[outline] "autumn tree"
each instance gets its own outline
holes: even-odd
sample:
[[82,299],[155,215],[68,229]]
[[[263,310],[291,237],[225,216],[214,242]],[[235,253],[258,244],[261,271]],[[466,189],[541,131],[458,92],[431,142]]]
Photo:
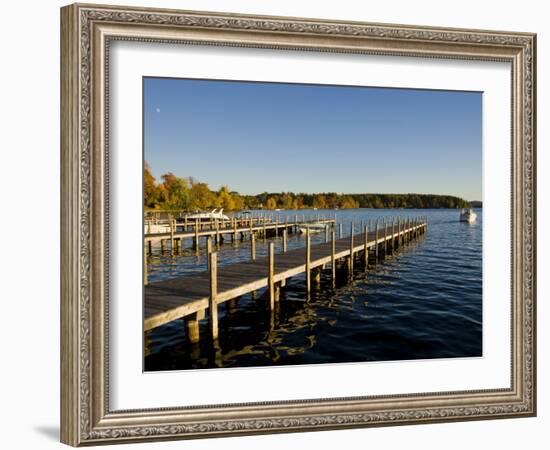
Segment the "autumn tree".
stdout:
[[317,195],[315,195],[313,201],[313,207],[321,209],[323,209],[327,208],[327,202],[325,196],[321,194]]
[[157,207],[159,200],[159,191],[157,186],[155,177],[152,174],[150,168],[146,162],[144,168],[143,185],[144,207],[153,209]]
[[272,210],[273,210],[277,208],[277,203],[274,197],[270,197],[267,199],[266,208]]
[[218,192],[217,197],[217,206],[229,211],[234,210],[235,208],[235,204],[232,193],[227,186],[223,186]]

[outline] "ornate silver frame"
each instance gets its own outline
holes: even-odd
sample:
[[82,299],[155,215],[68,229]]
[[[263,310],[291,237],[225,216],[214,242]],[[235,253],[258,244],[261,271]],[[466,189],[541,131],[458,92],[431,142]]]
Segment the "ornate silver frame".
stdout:
[[[535,134],[536,38],[534,34],[334,21],[75,4],[61,9],[61,172],[61,441],[74,446],[154,440],[320,430],[343,428],[527,416],[536,415],[536,338],[535,334],[536,260],[536,187]],[[512,268],[512,384],[509,389],[312,400],[153,410],[110,411],[108,395],[107,275],[105,263],[108,250],[106,238],[106,168],[108,127],[106,104],[106,68],[109,44],[114,39],[185,43],[317,51],[508,61],[512,67]]]

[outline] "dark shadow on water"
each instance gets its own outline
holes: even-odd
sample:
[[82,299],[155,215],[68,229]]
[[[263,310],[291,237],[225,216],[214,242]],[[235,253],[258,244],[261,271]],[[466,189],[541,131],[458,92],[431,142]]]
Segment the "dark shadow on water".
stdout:
[[50,440],[54,441],[59,442],[60,438],[60,430],[58,426],[37,425],[33,427],[35,431],[36,431],[44,436]]

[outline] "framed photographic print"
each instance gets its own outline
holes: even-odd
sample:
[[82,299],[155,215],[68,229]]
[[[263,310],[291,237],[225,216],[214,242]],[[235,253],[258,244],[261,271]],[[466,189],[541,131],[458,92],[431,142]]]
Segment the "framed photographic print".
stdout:
[[535,147],[536,35],[528,33],[457,29],[75,4],[61,9],[62,313],[62,441],[71,445],[99,444],[528,416],[536,414],[535,289],[536,230]]

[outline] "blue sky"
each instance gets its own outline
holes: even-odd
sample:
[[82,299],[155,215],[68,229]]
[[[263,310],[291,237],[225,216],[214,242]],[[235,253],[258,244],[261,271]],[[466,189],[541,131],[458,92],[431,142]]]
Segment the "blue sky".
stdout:
[[144,156],[156,178],[169,171],[183,177],[191,176],[215,189],[225,185],[243,194],[255,194],[263,192],[412,193],[446,194],[459,196],[468,200],[480,200],[482,196],[482,94],[478,92],[461,92],[403,89],[175,79],[144,78]]

